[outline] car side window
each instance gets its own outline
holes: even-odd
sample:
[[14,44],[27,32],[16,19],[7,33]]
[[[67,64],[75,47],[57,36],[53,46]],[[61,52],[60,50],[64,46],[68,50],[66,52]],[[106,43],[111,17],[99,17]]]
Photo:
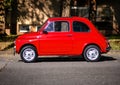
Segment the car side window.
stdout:
[[85,24],[81,22],[77,21],[74,21],[73,24],[73,31],[76,32],[89,32],[90,31],[89,27]]
[[50,22],[46,28],[45,31],[52,32],[68,32],[69,30],[69,23],[66,21],[56,21],[54,22]]
[[55,28],[55,32],[68,32],[69,30],[69,23],[66,21],[56,21],[54,25],[56,26],[54,26]]

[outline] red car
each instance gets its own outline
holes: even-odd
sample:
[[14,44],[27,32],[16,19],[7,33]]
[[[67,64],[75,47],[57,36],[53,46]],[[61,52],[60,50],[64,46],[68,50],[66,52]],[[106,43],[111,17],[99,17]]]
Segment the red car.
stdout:
[[20,55],[21,57],[24,62],[32,62],[37,60],[38,56],[41,56],[55,55],[60,56],[74,56],[83,55],[86,60],[87,61],[96,62],[94,61],[99,61],[101,57],[101,53],[106,53],[110,50],[110,46],[107,40],[106,39],[96,28],[88,19],[79,17],[73,17],[67,18],[63,17],[65,18],[49,18],[46,22],[41,28],[38,32],[33,32],[21,35],[15,41],[15,52],[20,53]]

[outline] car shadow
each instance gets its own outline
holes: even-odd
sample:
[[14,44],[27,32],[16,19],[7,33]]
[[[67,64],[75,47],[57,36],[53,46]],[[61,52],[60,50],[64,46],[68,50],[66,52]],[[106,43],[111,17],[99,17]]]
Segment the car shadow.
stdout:
[[[75,56],[71,57],[46,57],[38,58],[36,62],[33,63],[46,62],[80,62],[78,61],[82,62],[86,62],[86,61],[82,56],[78,57],[79,56]],[[109,56],[105,56],[103,54],[99,62],[109,61],[113,61],[118,60],[116,58]],[[21,60],[17,61],[20,62],[24,62]]]
[[100,60],[101,62],[104,61],[113,61],[118,60],[116,58],[109,56],[105,56],[103,54]]
[[75,62],[80,61],[84,61],[86,60],[82,57],[49,57],[47,58],[39,58],[38,57],[37,62]]
[[[46,58],[48,57],[44,58],[39,58],[38,57],[37,62],[80,62],[78,61],[86,62],[86,61],[81,55],[80,57],[76,56],[77,57],[73,56],[75,57],[50,57]],[[110,56],[103,56],[103,54],[99,62],[109,61],[113,61],[117,60],[117,59]]]

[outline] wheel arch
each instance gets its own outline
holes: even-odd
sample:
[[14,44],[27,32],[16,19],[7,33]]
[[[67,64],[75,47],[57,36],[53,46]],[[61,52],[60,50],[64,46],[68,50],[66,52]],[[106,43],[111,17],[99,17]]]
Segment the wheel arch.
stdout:
[[[33,46],[35,48],[36,52],[37,52],[37,50],[36,46],[32,45],[34,44],[26,43],[28,44],[24,44],[23,47],[22,45],[19,51],[19,53],[20,53],[22,49],[26,46]],[[39,53],[37,53],[37,54],[38,54]]]
[[91,45],[93,45],[97,46],[100,50],[101,53],[101,48],[98,44],[92,43],[88,43],[90,44],[86,44],[83,49],[82,54],[84,52],[85,48]]

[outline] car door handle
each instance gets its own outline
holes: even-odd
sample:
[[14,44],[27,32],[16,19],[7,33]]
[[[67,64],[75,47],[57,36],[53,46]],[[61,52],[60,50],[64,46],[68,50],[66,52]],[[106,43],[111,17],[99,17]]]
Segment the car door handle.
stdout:
[[66,36],[71,37],[72,37],[72,34],[69,34]]

